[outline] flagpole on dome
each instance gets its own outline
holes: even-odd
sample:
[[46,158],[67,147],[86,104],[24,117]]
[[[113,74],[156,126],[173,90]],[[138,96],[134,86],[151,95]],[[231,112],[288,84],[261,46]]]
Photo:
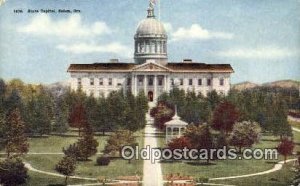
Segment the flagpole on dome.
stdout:
[[159,17],[158,18],[160,22],[161,19],[161,5],[160,0],[156,0],[158,1],[158,13]]

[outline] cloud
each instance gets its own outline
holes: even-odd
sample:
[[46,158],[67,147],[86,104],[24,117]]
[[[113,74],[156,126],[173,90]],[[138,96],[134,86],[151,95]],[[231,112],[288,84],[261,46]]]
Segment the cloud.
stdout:
[[192,39],[202,40],[215,39],[232,39],[234,34],[222,32],[215,32],[207,30],[203,28],[199,25],[198,24],[194,24],[189,28],[187,28],[181,27],[171,35],[173,41],[183,40]]
[[167,22],[163,22],[164,27],[167,32],[172,32],[173,31],[173,27],[171,23]]
[[34,17],[28,24],[18,28],[18,31],[24,33],[37,35],[44,36],[54,36],[66,38],[77,37],[84,37],[100,35],[104,34],[108,34],[112,31],[105,22],[95,22],[89,25],[82,23],[81,16],[77,14],[69,16],[68,18],[59,20],[53,20],[49,15],[45,14],[41,14]]
[[247,48],[241,48],[231,49],[224,51],[219,52],[216,54],[222,57],[236,58],[261,59],[275,59],[284,58],[288,57],[297,56],[300,54],[300,50],[290,49],[286,48],[282,48],[271,46],[266,46],[268,47]]
[[118,54],[121,56],[127,56],[125,57],[131,56],[132,52],[128,47],[121,44],[117,42],[115,42],[105,45],[101,45],[92,43],[92,44],[85,43],[81,43],[69,45],[64,45],[62,44],[57,46],[56,48],[65,52],[68,52],[78,54],[85,54],[98,52],[103,53],[113,53]]

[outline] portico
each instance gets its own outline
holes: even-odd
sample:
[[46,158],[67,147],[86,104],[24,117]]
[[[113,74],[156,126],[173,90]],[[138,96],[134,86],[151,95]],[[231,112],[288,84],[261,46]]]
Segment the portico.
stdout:
[[131,86],[133,94],[136,96],[139,92],[143,91],[148,98],[149,102],[155,101],[163,92],[167,92],[171,89],[168,82],[170,82],[169,77],[170,79],[170,70],[153,62],[148,62],[144,64],[137,67],[139,68],[134,68],[131,75],[132,79]]
[[169,87],[168,84],[169,80],[169,76],[164,74],[156,74],[152,73],[146,74],[148,75],[136,73],[136,75],[132,75],[132,79],[133,79],[131,86],[132,86],[132,91],[135,96],[140,92],[143,91],[148,97],[149,101],[151,101],[150,97],[152,97],[152,101],[157,99],[156,98],[163,92],[165,92],[169,91]]

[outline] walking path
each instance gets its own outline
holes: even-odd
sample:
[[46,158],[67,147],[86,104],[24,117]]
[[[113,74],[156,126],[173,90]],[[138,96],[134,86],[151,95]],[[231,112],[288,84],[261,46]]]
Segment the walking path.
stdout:
[[293,127],[292,126],[292,130],[298,132],[300,132],[300,129]]
[[[293,116],[288,116],[288,120],[296,122],[300,122],[300,119],[299,118],[291,117]],[[298,132],[300,132],[300,129],[295,127],[292,127],[292,130]]]
[[[26,168],[31,171],[43,174],[50,175],[50,176],[63,177],[65,178],[65,176],[61,174],[50,172],[39,170],[32,167],[31,164],[30,164],[26,162],[24,162]],[[74,176],[70,176],[70,178],[76,179],[87,180],[95,181],[98,179],[94,178],[82,177]]]
[[[240,178],[256,176],[272,173],[281,169],[282,169],[284,162],[285,161],[281,161],[276,164],[275,165],[272,169],[265,171],[260,172],[251,174],[240,175],[236,176],[222,177],[216,178],[212,178],[208,179],[211,181],[216,180],[218,180],[233,179]],[[286,160],[286,163],[298,160],[296,159],[288,159],[290,160]]]
[[[144,160],[143,175],[143,185],[146,186],[162,186],[163,184],[163,180],[161,166],[159,162],[152,163],[151,160]],[[157,143],[157,139],[155,134],[157,129],[153,126],[153,118],[150,117],[149,113],[147,113],[146,117],[147,123],[145,129],[145,134],[144,147],[150,146],[150,148],[154,148],[158,147]]]

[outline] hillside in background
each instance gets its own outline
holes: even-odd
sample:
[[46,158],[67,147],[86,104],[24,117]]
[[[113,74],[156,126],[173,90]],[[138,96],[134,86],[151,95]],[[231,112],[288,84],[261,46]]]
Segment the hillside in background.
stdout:
[[300,84],[300,81],[290,80],[282,80],[278,81],[270,82],[262,84],[257,84],[250,82],[245,82],[234,84],[232,85],[232,89],[241,90],[249,89],[257,87],[273,87],[290,88],[299,88]]

